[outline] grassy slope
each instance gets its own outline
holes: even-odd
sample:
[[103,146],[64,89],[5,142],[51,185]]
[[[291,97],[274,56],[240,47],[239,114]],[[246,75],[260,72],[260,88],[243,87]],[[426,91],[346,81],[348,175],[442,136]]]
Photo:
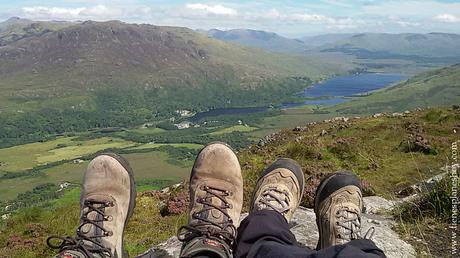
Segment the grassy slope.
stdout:
[[[440,172],[440,168],[445,165],[445,158],[449,153],[451,143],[457,139],[452,131],[460,117],[460,112],[444,109],[430,109],[405,117],[388,117],[353,119],[347,123],[342,122],[324,123],[307,126],[305,132],[295,132],[291,130],[284,130],[274,136],[275,141],[262,148],[252,148],[240,154],[241,162],[246,170],[247,187],[249,191],[259,172],[265,165],[279,157],[289,157],[297,160],[302,166],[307,176],[323,173],[329,173],[341,169],[347,169],[355,171],[363,178],[368,180],[378,194],[389,196],[406,185],[434,175]],[[406,142],[411,131],[411,125],[419,126],[418,134],[422,135],[437,152],[437,155],[429,155],[418,152],[405,153],[399,149],[400,144]],[[324,136],[318,136],[323,129],[329,132]]]
[[444,68],[423,73],[404,82],[391,87],[376,91],[369,96],[361,97],[356,97],[352,101],[338,105],[327,109],[337,111],[343,113],[367,113],[387,111],[401,111],[418,107],[437,106],[445,106],[459,103],[460,95],[460,65],[455,65],[450,67]]
[[[288,157],[296,159],[302,166],[306,176],[315,178],[319,175],[341,169],[355,170],[362,179],[366,179],[378,194],[391,197],[395,191],[406,185],[431,176],[440,172],[440,168],[445,165],[446,157],[450,151],[451,142],[458,138],[451,132],[460,118],[460,110],[442,109],[430,109],[414,113],[407,117],[401,118],[384,117],[353,120],[347,122],[323,123],[307,126],[304,132],[296,132],[287,129],[276,134],[273,141],[262,148],[252,146],[238,153],[245,181],[245,196],[249,196],[260,172],[265,166],[279,157]],[[15,257],[25,257],[48,256],[52,253],[43,245],[45,237],[51,234],[72,234],[77,224],[78,208],[78,199],[76,195],[54,205],[22,211],[7,222],[1,230],[0,239],[0,246],[9,246],[0,249],[0,256]],[[158,200],[152,197],[139,197],[133,219],[128,223],[126,242],[131,255],[137,254],[175,234],[175,230],[186,220],[183,216],[160,217],[158,207]],[[421,134],[438,153],[435,155],[416,152],[405,153],[398,148],[400,143],[405,141],[411,126],[417,124]],[[308,206],[312,198],[311,191],[307,190],[303,204]],[[328,131],[327,135],[321,137],[317,136],[323,129]],[[69,215],[63,217],[64,213]]]
[[96,88],[119,87],[135,87],[146,89],[174,86],[200,88],[207,82],[218,81],[223,82],[237,89],[258,87],[262,81],[273,78],[281,78],[293,76],[304,76],[317,79],[346,71],[354,67],[347,60],[345,65],[339,62],[321,61],[314,58],[293,56],[272,53],[262,50],[216,40],[186,28],[128,24],[113,21],[104,23],[94,22],[86,22],[41,35],[22,39],[0,48],[0,89],[1,109],[38,109],[46,107],[60,107],[73,105],[77,108],[91,108],[91,101],[86,96],[92,96]]
[[75,137],[61,137],[54,140],[43,143],[41,142],[0,149],[0,171],[19,171],[29,169],[35,166],[62,160],[70,160],[94,153],[101,150],[112,148],[127,148],[135,145],[135,143],[115,138],[101,138],[88,141],[83,141],[75,140]]

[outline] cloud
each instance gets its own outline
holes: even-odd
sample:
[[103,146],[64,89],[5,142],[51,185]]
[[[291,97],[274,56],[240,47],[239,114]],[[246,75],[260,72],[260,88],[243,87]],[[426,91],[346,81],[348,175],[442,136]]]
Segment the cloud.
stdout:
[[192,10],[203,11],[204,13],[218,15],[236,16],[238,14],[237,10],[236,10],[232,8],[226,7],[220,4],[214,5],[210,5],[199,3],[195,3],[193,4],[188,4],[187,3],[186,8]]
[[124,14],[120,9],[110,8],[104,5],[97,5],[92,7],[65,8],[57,7],[46,7],[42,6],[24,7],[21,9],[23,17],[27,18],[38,19],[47,19],[45,20],[53,19],[74,20],[87,19],[102,20],[120,17]]
[[303,13],[305,14],[294,14],[290,17],[287,18],[291,18],[294,20],[306,22],[333,22],[333,19],[325,16],[324,15],[314,14],[307,14]]
[[408,18],[430,18],[438,14],[446,13],[450,13],[454,15],[460,15],[460,2],[441,2],[432,0],[418,1],[413,0],[403,1],[398,1],[391,0],[378,2],[370,5],[363,5],[362,10],[366,15],[386,16],[391,15],[403,17]]
[[441,22],[452,23],[459,23],[460,21],[460,16],[456,16],[451,14],[441,14],[434,17],[433,16],[433,20]]
[[403,27],[417,27],[421,25],[421,24],[417,22],[404,21],[398,20],[400,21],[396,21],[397,24]]

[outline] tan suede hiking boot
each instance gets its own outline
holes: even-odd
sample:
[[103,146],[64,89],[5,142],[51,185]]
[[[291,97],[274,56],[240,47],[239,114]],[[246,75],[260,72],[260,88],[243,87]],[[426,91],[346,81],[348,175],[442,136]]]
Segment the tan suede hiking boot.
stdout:
[[[80,225],[77,229],[76,237],[50,237],[47,241],[49,246],[60,249],[60,253],[55,257],[76,257],[80,258],[95,257],[111,257],[120,258],[124,256],[123,243],[123,232],[126,224],[134,209],[136,192],[134,184],[133,172],[127,161],[122,157],[115,154],[102,154],[93,159],[88,166],[84,178],[80,201],[81,208],[80,219]],[[53,244],[55,238],[62,241],[59,245]]]
[[196,159],[192,171],[190,179],[190,199],[189,222],[187,226],[183,226],[179,231],[178,236],[179,240],[184,242],[181,252],[181,257],[190,257],[202,253],[212,253],[224,258],[232,257],[232,247],[236,238],[236,229],[239,225],[239,220],[243,202],[243,182],[240,165],[234,152],[226,145],[222,143],[211,143],[201,150]]
[[[319,231],[319,239],[317,247],[318,250],[335,245],[344,244],[355,239],[362,239],[361,232],[361,212],[363,208],[363,200],[361,191],[360,182],[357,176],[350,172],[337,172],[322,180],[316,192],[314,209],[316,214],[316,220]],[[367,238],[367,232],[365,238]]]
[[267,168],[264,171],[260,177],[255,188],[253,196],[251,200],[251,211],[261,210],[265,210],[265,209],[277,211],[283,215],[288,223],[291,221],[294,212],[299,205],[303,196],[304,182],[304,175],[300,166],[297,162],[291,159],[283,158],[277,160]]

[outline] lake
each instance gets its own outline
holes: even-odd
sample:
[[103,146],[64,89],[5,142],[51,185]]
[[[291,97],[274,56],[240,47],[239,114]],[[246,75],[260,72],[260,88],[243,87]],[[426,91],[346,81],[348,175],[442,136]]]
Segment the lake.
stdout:
[[[333,105],[348,101],[349,101],[351,96],[362,94],[388,86],[397,82],[408,78],[408,76],[395,74],[369,73],[362,73],[362,74],[338,76],[320,83],[315,84],[305,89],[298,96],[308,98],[307,100],[297,103],[284,103],[281,108],[291,108],[306,105]],[[247,108],[226,108],[216,109],[205,112],[197,113],[192,119],[192,121],[197,121],[205,117],[224,115],[244,114],[251,113],[264,112],[269,109],[266,107],[249,107]]]
[[406,75],[374,73],[361,73],[363,74],[340,76],[338,76],[320,83],[312,85],[312,86],[305,89],[301,95],[310,99],[300,104],[315,105],[334,105],[350,100],[343,97],[348,97],[359,94],[364,94],[370,91],[376,90],[390,85],[399,81],[409,78]]

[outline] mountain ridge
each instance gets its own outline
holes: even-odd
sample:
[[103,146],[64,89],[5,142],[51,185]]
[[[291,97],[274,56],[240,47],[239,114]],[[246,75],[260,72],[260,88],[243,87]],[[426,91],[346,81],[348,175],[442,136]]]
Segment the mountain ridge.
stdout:
[[298,39],[293,39],[287,38],[275,33],[260,30],[244,29],[220,30],[216,29],[212,29],[206,32],[209,37],[230,42],[236,42],[240,44],[264,49],[275,52],[286,53],[301,53],[305,51],[307,47],[304,42]]

